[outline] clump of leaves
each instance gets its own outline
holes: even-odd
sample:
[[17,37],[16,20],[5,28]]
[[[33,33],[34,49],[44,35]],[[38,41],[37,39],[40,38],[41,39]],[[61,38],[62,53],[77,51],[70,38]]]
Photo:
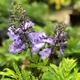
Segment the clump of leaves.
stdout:
[[60,62],[59,66],[53,65],[55,64],[50,64],[50,66],[49,66],[47,71],[45,71],[42,77],[42,80],[78,80],[79,75],[80,73],[77,72],[79,71],[75,68],[76,66],[76,60],[72,59],[67,59],[69,58],[65,59],[65,58]]
[[31,71],[24,69],[20,69],[15,62],[14,64],[13,62],[13,66],[14,70],[12,70],[8,68],[6,68],[2,71],[0,71],[0,75],[3,77],[0,79],[4,80],[8,80],[6,79],[11,80],[15,80],[13,79],[18,80],[79,80],[80,79],[80,75],[79,77],[80,73],[79,74],[78,70],[76,67],[76,63],[77,65],[76,60],[67,58],[68,59],[64,58],[63,58],[59,65],[59,66],[54,65],[56,64],[50,64],[50,66],[45,66],[41,67],[37,66],[40,70],[41,68],[41,72],[40,75],[36,78],[37,77],[33,76],[33,72],[30,70]]
[[29,71],[22,69],[20,71],[20,69],[15,62],[14,64],[13,62],[13,66],[14,70],[12,70],[8,68],[4,68],[4,70],[2,71],[0,71],[0,75],[2,76],[1,80],[15,80],[13,79],[18,80],[39,80],[33,76],[30,71]]

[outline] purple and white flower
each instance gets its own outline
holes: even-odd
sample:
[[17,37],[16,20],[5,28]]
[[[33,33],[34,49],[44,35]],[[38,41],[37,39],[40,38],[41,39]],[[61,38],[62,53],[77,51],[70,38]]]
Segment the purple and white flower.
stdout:
[[19,43],[15,42],[12,42],[14,43],[10,45],[9,48],[9,52],[12,53],[18,53],[25,49],[25,44],[24,43],[20,41]]
[[46,34],[43,32],[28,32],[30,33],[26,33],[26,35],[32,44],[36,44],[42,42],[42,39],[46,38]]
[[37,44],[31,45],[32,49],[31,52],[34,54],[38,51],[43,47],[44,47],[45,43],[39,43]]
[[44,32],[27,32],[26,35],[31,43],[31,46],[32,50],[31,50],[33,54],[40,50],[40,49],[44,47],[45,43],[47,43],[51,45],[54,45],[53,39],[49,37],[48,38]]
[[25,45],[22,39],[21,38],[21,34],[22,32],[20,28],[16,29],[15,28],[12,24],[11,28],[10,26],[7,33],[10,38],[10,39],[14,41],[10,46],[9,49],[10,53],[16,53],[21,52],[24,48],[25,50]]
[[24,25],[24,28],[25,30],[29,28],[33,28],[31,27],[34,26],[33,22],[31,21],[26,21]]
[[46,43],[42,42],[42,39],[46,37],[45,33],[43,32],[28,32],[30,33],[26,33],[26,34],[28,38],[31,43],[31,46],[32,50],[31,50],[33,54],[35,53],[42,48],[45,44]]
[[48,37],[44,39],[42,39],[42,42],[47,43],[51,45],[54,45],[54,42],[52,38]]
[[14,26],[12,25],[13,26],[9,27],[7,34],[12,41],[13,39],[13,41],[19,38],[20,36],[17,32],[16,34],[16,30]]
[[35,24],[31,21],[30,20],[26,20],[25,22],[24,20],[20,26],[20,28],[24,31],[28,30],[26,29],[31,29],[34,25]]
[[51,48],[47,48],[43,49],[43,50],[39,52],[39,54],[43,60],[49,57],[51,53]]

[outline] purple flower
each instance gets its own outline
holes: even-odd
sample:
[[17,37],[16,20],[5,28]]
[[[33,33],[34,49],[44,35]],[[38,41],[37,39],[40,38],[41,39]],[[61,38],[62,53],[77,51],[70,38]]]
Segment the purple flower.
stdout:
[[64,53],[64,49],[67,43],[67,41],[63,42],[62,41],[59,45],[59,49],[61,54],[63,55]]
[[25,44],[22,42],[20,41],[18,42],[14,41],[16,42],[12,42],[14,43],[10,45],[9,48],[10,53],[18,53],[25,49]]
[[52,45],[54,44],[53,39],[49,37],[48,38],[44,32],[30,32],[25,34],[27,35],[27,36],[32,44],[43,43],[48,43]]
[[35,25],[31,22],[33,21],[26,21],[24,25],[24,29],[31,28],[33,28],[31,27]]
[[51,52],[51,48],[46,48],[39,52],[39,54],[40,54],[42,59],[48,58],[50,56]]
[[12,34],[9,32],[7,32],[8,35],[11,40],[15,40],[19,38],[20,36],[17,34]]
[[63,56],[64,52],[64,46],[61,45],[59,48],[60,48],[60,52]]
[[32,51],[33,55],[35,53],[42,48],[45,44],[46,43],[42,42],[42,39],[46,38],[46,36],[44,32],[28,32],[30,33],[26,33],[26,34],[28,38],[31,43]]
[[21,28],[17,28],[16,31],[16,33],[21,34],[23,33],[23,30]]
[[67,34],[67,33],[62,31],[60,35],[61,37],[65,37]]
[[28,32],[30,33],[26,33],[26,34],[28,38],[32,44],[36,44],[42,42],[42,39],[46,38],[46,36],[44,32]]
[[40,50],[43,46],[44,48],[45,43],[47,43],[51,45],[54,45],[53,39],[49,37],[48,38],[44,32],[27,32],[26,34],[28,38],[31,43],[32,51],[33,54]]
[[42,39],[42,42],[47,43],[51,45],[54,45],[54,42],[52,38],[48,37],[44,39]]
[[40,43],[32,45],[31,44],[32,50],[30,51],[34,54],[43,47],[44,47],[45,43]]
[[49,57],[51,53],[51,48],[47,48],[43,49],[43,50],[39,52],[39,54],[43,60]]
[[57,26],[55,30],[55,34],[54,39],[55,47],[57,43],[57,46],[61,54],[65,53],[64,52],[64,49],[67,43],[67,34],[68,33],[64,32],[65,26],[61,24],[57,25]]
[[8,34],[14,35],[15,29],[14,25],[11,25],[8,29],[8,33],[6,34],[10,35]]
[[14,41],[13,44],[10,45],[9,49],[10,53],[16,53],[21,52],[24,48],[25,50],[25,45],[23,41],[23,39],[21,35],[23,32],[21,29],[21,28],[14,29],[16,28],[12,25],[11,28],[10,26],[7,33],[10,38],[10,39]]
[[20,25],[21,27],[20,28],[24,31],[28,29],[33,27],[34,25],[35,24],[31,21],[29,20],[25,20],[27,21],[22,21],[24,22]]
[[8,30],[7,34],[12,41],[13,39],[13,41],[19,38],[21,36],[19,34],[20,30],[19,29],[15,29],[15,28],[12,24],[12,26],[8,28]]
[[11,34],[14,34],[15,29],[16,30],[14,26],[15,25],[11,25],[8,29],[9,32],[11,32]]

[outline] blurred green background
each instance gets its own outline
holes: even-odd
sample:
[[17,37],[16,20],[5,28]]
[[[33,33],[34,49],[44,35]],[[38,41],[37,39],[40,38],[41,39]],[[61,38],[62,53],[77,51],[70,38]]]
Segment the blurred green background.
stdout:
[[[79,70],[80,68],[80,0],[15,0],[18,4],[19,2],[26,11],[27,16],[33,21],[35,25],[34,29],[37,31],[45,31],[47,35],[53,35],[53,30],[55,26],[56,23],[58,22],[62,22],[66,24],[67,25],[67,29],[66,30],[69,34],[70,38],[68,40],[67,48],[65,50],[64,56],[66,57],[73,58],[77,59]],[[29,54],[29,50],[23,52],[23,54],[17,54],[13,55],[9,53],[8,48],[11,42],[8,38],[8,36],[6,34],[7,30],[9,26],[9,19],[11,11],[15,11],[11,9],[13,9],[12,3],[14,0],[3,0],[1,1],[0,2],[0,68],[1,70],[6,67],[11,67],[12,65],[11,66],[12,61],[15,61],[19,63],[23,62],[25,58],[26,58],[31,55]]]

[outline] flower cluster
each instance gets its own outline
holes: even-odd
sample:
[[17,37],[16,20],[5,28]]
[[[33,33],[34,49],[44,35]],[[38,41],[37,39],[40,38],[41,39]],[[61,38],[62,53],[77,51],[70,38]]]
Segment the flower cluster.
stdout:
[[49,37],[48,38],[44,32],[29,32],[27,33],[26,34],[26,35],[28,38],[31,44],[32,50],[33,55],[35,53],[45,46],[46,42],[47,43],[51,45],[53,45],[53,39]]
[[[48,36],[43,32],[36,32],[32,30],[33,26],[34,26],[33,22],[29,20],[24,20],[26,21],[23,21],[19,28],[16,29],[14,26],[15,25],[11,25],[8,29],[8,32],[7,33],[11,40],[13,40],[13,42],[10,46],[9,49],[10,53],[19,53],[26,48],[26,44],[27,42],[25,42],[28,41],[29,46],[30,45],[31,50],[32,54],[34,54],[38,52],[39,52],[39,56],[40,55],[42,59],[48,58],[51,54],[52,52],[52,48],[53,50],[54,46],[58,46],[59,50],[61,53],[62,55],[64,51],[64,47],[66,43],[66,36],[65,38],[66,34],[60,24],[58,26],[55,30],[55,32],[54,30],[55,34],[54,37],[50,37]],[[23,39],[24,34],[25,36],[26,41],[24,41],[24,37]],[[45,47],[46,43],[48,45],[47,48]]]
[[67,43],[67,39],[66,35],[67,37],[67,32],[64,32],[65,25],[61,23],[60,23],[56,25],[56,28],[54,32],[55,32],[54,38],[55,46],[57,44],[58,47],[61,54],[65,53],[64,52],[64,47],[65,47]]
[[24,34],[24,30],[26,30],[28,28],[33,26],[33,23],[30,21],[26,21],[23,26],[22,28],[20,25],[20,27],[16,29],[14,26],[15,25],[11,25],[8,29],[8,32],[7,33],[11,40],[13,40],[13,42],[9,47],[10,53],[18,53],[25,49],[26,45],[22,36]]

